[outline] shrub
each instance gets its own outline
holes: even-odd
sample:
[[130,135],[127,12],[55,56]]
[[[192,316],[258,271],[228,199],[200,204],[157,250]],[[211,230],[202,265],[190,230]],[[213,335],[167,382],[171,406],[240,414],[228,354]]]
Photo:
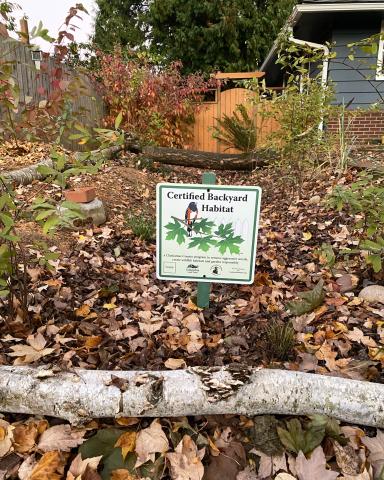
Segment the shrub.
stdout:
[[224,115],[222,119],[216,119],[218,125],[214,127],[214,131],[213,136],[220,142],[227,146],[227,149],[234,148],[246,153],[254,151],[256,147],[257,135],[257,127],[255,117],[250,116],[246,107],[245,105],[238,105],[232,116]]
[[206,82],[202,76],[197,74],[182,77],[180,71],[181,63],[174,63],[164,69],[152,64],[147,57],[138,55],[127,59],[119,48],[111,54],[99,53],[99,67],[93,75],[100,85],[108,110],[108,114],[105,120],[109,125],[119,112],[123,113],[122,128],[138,136],[143,143],[152,143],[164,146],[182,147],[192,134],[191,126],[193,122],[195,113],[203,95],[210,86],[212,82]]
[[[384,257],[384,181],[382,172],[377,173],[373,172],[364,172],[359,175],[357,181],[348,186],[340,185],[336,186],[329,199],[329,203],[331,207],[335,208],[339,211],[343,210],[359,219],[354,225],[355,233],[359,235],[358,253],[366,252],[365,257],[366,263],[372,265],[374,272],[379,273],[382,269],[382,265]],[[355,251],[350,251],[346,250],[342,253],[355,253]]]
[[155,234],[155,226],[154,222],[147,219],[141,215],[130,215],[127,219],[127,225],[132,231],[135,236],[143,240],[149,241],[153,239]]

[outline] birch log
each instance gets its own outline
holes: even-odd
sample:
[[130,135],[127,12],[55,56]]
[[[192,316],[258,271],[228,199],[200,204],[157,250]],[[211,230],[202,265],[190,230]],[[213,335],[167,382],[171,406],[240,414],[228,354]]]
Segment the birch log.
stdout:
[[[7,172],[1,173],[1,176],[8,181],[17,185],[28,185],[33,181],[43,179],[45,176],[38,172],[38,168],[41,166],[46,166],[53,167],[53,163],[51,159],[47,158],[33,165],[16,170]],[[91,152],[90,161],[96,156],[101,156],[106,159],[111,158],[125,148],[122,146],[112,146],[114,147],[107,148],[102,151],[94,150],[96,151]],[[81,154],[77,153],[74,156],[77,161]]]
[[51,370],[26,367],[0,366],[0,411],[54,416],[66,419],[74,424],[80,424],[92,418],[126,416],[168,417],[194,415],[227,414],[239,414],[250,416],[265,414],[284,414],[301,415],[318,413],[328,415],[344,421],[384,428],[384,385],[335,377],[297,372],[268,369],[236,368],[224,367],[220,368],[198,367],[182,370],[154,372],[76,370],[72,372],[55,373]]

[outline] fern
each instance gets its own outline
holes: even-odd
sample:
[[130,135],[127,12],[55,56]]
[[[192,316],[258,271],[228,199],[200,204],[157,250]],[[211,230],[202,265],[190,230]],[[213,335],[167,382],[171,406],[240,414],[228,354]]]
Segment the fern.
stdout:
[[232,116],[224,115],[222,119],[216,119],[218,124],[214,129],[213,137],[217,139],[220,142],[227,146],[227,149],[234,148],[243,152],[247,153],[255,150],[257,139],[257,132],[256,119],[250,117],[246,107],[243,105],[238,105]]

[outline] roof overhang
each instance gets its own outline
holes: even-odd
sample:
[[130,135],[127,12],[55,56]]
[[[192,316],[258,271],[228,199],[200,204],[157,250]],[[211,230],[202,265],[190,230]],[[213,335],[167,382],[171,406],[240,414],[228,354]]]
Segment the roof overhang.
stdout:
[[[283,28],[293,28],[299,21],[303,14],[313,13],[314,14],[321,13],[364,12],[384,12],[384,1],[382,2],[364,2],[358,3],[354,2],[342,3],[326,3],[300,4],[295,6],[292,13]],[[270,62],[274,57],[277,49],[278,43],[276,40],[260,68],[260,70],[265,72]]]

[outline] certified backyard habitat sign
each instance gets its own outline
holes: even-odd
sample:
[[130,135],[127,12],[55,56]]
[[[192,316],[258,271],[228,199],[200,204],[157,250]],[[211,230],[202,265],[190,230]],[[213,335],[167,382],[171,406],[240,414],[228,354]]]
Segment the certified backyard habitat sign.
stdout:
[[157,184],[157,275],[160,280],[188,280],[212,282],[249,284],[253,282],[261,195],[261,189],[257,187],[245,187],[213,185]]

